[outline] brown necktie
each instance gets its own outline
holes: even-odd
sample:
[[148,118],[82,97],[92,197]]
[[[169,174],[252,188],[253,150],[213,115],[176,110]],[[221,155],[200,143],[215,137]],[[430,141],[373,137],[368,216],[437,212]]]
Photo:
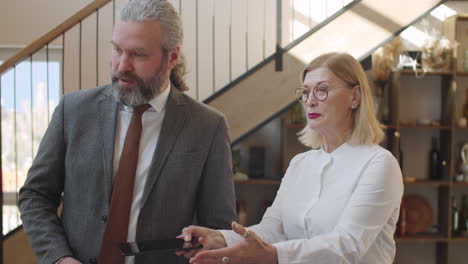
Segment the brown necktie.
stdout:
[[110,206],[107,224],[105,231],[99,256],[99,264],[124,264],[124,258],[119,251],[118,247],[118,243],[125,242],[127,239],[128,228],[132,201],[135,177],[138,161],[140,139],[142,128],[142,114],[151,106],[147,104],[140,106],[134,107],[132,118],[126,134],[124,146],[121,155],[113,189]]

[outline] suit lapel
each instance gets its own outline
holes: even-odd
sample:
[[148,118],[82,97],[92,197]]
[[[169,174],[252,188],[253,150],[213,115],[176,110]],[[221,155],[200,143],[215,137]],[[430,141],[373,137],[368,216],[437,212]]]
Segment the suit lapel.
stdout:
[[186,120],[186,115],[184,107],[184,100],[181,93],[174,87],[172,87],[166,106],[166,111],[158,141],[152,160],[142,199],[142,206],[144,205],[150,193],[156,182],[157,177],[160,175],[162,168]]
[[102,155],[105,178],[105,190],[107,199],[110,201],[110,196],[112,188],[113,180],[113,166],[114,146],[115,140],[116,122],[118,115],[118,105],[117,101],[113,99],[112,92],[112,88],[108,87],[101,95],[102,97],[99,101],[99,108],[100,136],[99,141],[102,147]]

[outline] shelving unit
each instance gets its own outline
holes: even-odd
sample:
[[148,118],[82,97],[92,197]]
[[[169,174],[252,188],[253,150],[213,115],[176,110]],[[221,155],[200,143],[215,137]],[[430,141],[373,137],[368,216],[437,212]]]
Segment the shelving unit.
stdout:
[[[415,72],[406,70],[392,73],[392,95],[389,104],[392,114],[391,123],[386,125],[393,128],[392,133],[386,133],[389,137],[387,147],[399,160],[400,146],[403,152],[403,170],[405,189],[405,195],[412,194],[417,194],[428,200],[434,211],[433,223],[436,225],[429,228],[437,232],[425,232],[418,234],[396,237],[397,245],[397,252],[396,263],[407,263],[398,257],[400,247],[416,247],[421,243],[434,243],[434,263],[441,264],[452,263],[451,244],[455,242],[461,243],[468,242],[468,237],[461,237],[452,234],[452,199],[455,187],[460,192],[468,194],[468,183],[462,183],[454,182],[459,156],[459,144],[461,139],[457,132],[468,130],[457,126],[456,108],[458,103],[456,99],[457,76],[464,75],[468,76],[467,72],[463,74],[452,72],[426,72],[423,78],[415,78]],[[437,137],[440,145],[439,152],[444,165],[442,169],[442,176],[440,180],[432,180],[428,179],[429,151],[432,137]],[[414,117],[427,118],[427,112],[431,113],[430,120],[432,124],[421,125]],[[428,111],[428,105],[438,109]],[[416,101],[418,95],[423,95]]]

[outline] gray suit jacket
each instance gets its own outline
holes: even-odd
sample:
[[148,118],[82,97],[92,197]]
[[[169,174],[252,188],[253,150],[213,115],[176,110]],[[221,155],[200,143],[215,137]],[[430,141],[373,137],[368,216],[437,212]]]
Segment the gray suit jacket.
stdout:
[[[49,264],[68,254],[85,263],[95,263],[99,252],[106,223],[113,183],[113,173],[112,164],[114,148],[114,139],[119,103],[115,101],[110,85],[65,95],[56,109],[19,196],[19,207],[25,230],[40,262]],[[229,228],[231,221],[235,219],[235,202],[232,175],[230,146],[225,119],[220,113],[194,100],[173,88],[170,93],[160,135],[144,190],[136,235],[138,240],[175,238],[181,232],[182,228],[192,223],[195,215],[199,225],[215,228]],[[148,255],[136,258],[136,263],[186,263],[182,258],[170,255]],[[61,217],[57,217],[57,209],[62,198],[63,206]]]

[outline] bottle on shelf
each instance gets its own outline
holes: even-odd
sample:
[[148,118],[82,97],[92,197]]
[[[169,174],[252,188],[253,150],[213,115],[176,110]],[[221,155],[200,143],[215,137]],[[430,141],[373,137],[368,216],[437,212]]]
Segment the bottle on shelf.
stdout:
[[237,209],[237,222],[242,225],[245,226],[247,225],[247,205],[245,200],[238,200],[236,201]]
[[397,236],[401,237],[406,235],[406,208],[404,202],[402,202],[400,206],[400,213],[396,228],[396,234]]
[[463,107],[463,117],[466,119],[468,119],[468,88],[466,88],[465,91],[465,101]]
[[468,72],[468,50],[467,48],[464,52],[463,66],[463,70],[464,72]]
[[462,200],[460,218],[460,231],[463,236],[468,236],[468,204],[467,195],[463,195]]
[[454,235],[458,235],[460,227],[459,226],[459,213],[455,198],[453,195],[452,200],[452,234]]
[[432,180],[441,180],[442,176],[441,171],[441,160],[439,150],[438,141],[437,137],[433,137],[432,140],[432,147],[430,151],[429,168],[429,179]]

